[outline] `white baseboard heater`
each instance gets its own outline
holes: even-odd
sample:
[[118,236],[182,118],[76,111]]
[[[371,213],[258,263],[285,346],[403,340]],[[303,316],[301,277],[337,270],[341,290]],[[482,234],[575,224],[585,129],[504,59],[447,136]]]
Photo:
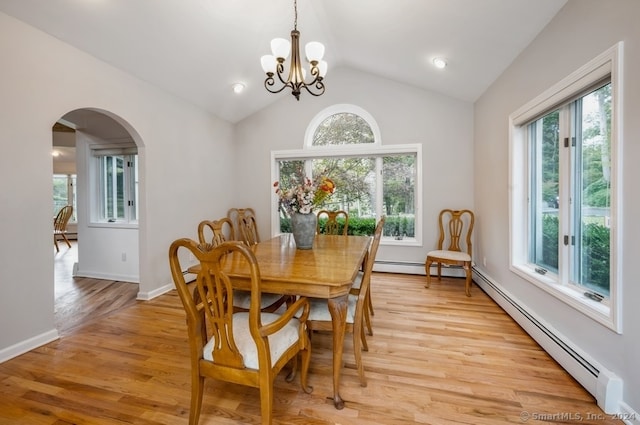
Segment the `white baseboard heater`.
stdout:
[[599,407],[609,414],[620,413],[623,393],[623,381],[617,376],[594,360],[557,331],[530,312],[525,307],[498,284],[484,274],[478,268],[473,267],[474,281],[499,305],[550,355],[590,393],[596,398]]

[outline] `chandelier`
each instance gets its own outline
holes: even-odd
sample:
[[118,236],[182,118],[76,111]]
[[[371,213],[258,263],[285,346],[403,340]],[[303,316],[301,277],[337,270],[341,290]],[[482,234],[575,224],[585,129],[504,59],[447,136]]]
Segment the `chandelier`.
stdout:
[[[313,96],[321,96],[325,90],[323,80],[327,70],[327,63],[322,60],[325,47],[320,42],[309,42],[305,47],[306,56],[310,66],[311,81],[305,82],[307,70],[302,67],[299,48],[299,39],[300,33],[297,29],[297,0],[294,0],[294,28],[291,32],[291,42],[282,38],[276,38],[271,41],[272,55],[265,55],[261,57],[262,68],[266,74],[265,87],[270,93],[279,93],[287,87],[291,88],[293,94],[298,101],[302,87]],[[284,76],[285,61],[291,54],[288,76]],[[279,81],[280,88],[276,88],[276,74]]]

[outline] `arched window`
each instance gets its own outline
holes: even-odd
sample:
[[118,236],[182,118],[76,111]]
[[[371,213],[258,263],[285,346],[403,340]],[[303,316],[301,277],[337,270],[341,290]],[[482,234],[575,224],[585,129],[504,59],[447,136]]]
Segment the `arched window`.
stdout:
[[[334,181],[336,188],[333,195],[314,208],[316,212],[321,209],[348,211],[349,216],[349,234],[372,234],[377,220],[382,214],[387,216],[383,237],[386,243],[408,245],[420,244],[420,218],[417,213],[420,203],[421,145],[396,145],[382,146],[379,128],[374,118],[366,111],[356,105],[338,104],[327,108],[316,115],[310,122],[306,131],[304,146],[301,150],[272,152],[273,161],[272,172],[274,178],[284,190],[294,187],[306,176],[316,179],[323,175]],[[274,208],[273,227],[281,232],[289,232],[289,218],[274,194]]]
[[338,104],[327,108],[316,115],[310,123],[307,129],[305,137],[305,147],[318,148],[334,146],[378,146],[381,144],[380,137],[380,133],[377,124],[371,115],[363,109],[355,105],[345,104]]

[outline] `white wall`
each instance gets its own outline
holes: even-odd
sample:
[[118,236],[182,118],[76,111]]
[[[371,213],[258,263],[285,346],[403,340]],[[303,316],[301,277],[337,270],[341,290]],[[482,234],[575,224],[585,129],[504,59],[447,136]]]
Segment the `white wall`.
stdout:
[[[470,103],[455,100],[438,94],[349,69],[338,68],[330,70],[326,80],[326,93],[319,98],[303,93],[299,102],[287,91],[277,95],[282,97],[276,103],[237,124],[235,139],[239,168],[246,171],[238,174],[238,201],[245,206],[251,205],[256,208],[260,229],[270,229],[271,200],[273,189],[270,179],[270,151],[275,150],[302,149],[307,125],[320,111],[332,105],[347,103],[357,105],[371,114],[379,126],[383,145],[419,143],[423,145],[423,247],[392,247],[381,244],[378,255],[379,260],[424,263],[426,252],[434,248],[437,241],[437,217],[440,210],[445,207],[460,208],[473,207],[473,152],[472,137],[473,109]],[[260,236],[266,236],[270,233],[264,230]]]
[[140,271],[140,297],[145,298],[172,287],[167,258],[168,246],[178,237],[197,237],[197,225],[202,219],[226,214],[226,206],[221,206],[219,200],[233,196],[227,185],[216,184],[235,172],[230,161],[213,161],[218,157],[233,158],[232,126],[187,103],[134,78],[0,12],[0,55],[3,64],[0,70],[0,140],[3,152],[0,156],[0,236],[0,361],[56,337],[53,320],[54,303],[52,231],[51,227],[52,125],[67,112],[81,108],[93,108],[113,114],[134,137],[139,147],[141,182],[139,245]]
[[[621,0],[614,2],[595,0],[570,0],[547,27],[478,101],[475,106],[475,207],[478,217],[476,240],[476,259],[486,257],[487,264],[483,271],[519,299],[524,301],[531,310],[601,364],[624,380],[624,401],[636,411],[640,411],[640,369],[637,364],[640,353],[640,311],[636,306],[640,293],[635,265],[640,249],[640,226],[637,219],[640,215],[640,200],[636,183],[640,181],[640,147],[638,140],[640,129],[640,31],[637,20],[640,15],[640,3],[636,0]],[[624,236],[622,257],[623,317],[623,335],[618,335],[525,281],[509,271],[508,160],[508,115],[616,43],[624,40],[624,72],[623,151],[623,222]]]

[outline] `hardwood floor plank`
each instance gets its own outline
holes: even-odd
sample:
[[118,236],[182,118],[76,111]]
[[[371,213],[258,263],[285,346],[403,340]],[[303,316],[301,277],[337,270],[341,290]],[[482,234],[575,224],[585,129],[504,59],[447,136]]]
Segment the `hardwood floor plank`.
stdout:
[[[331,333],[313,333],[309,383],[315,388],[311,394],[303,393],[298,382],[287,383],[282,372],[275,380],[274,424],[339,425],[408,424],[523,424],[522,415],[530,415],[529,424],[570,422],[565,414],[595,415],[603,414],[590,394],[551,358],[477,286],[473,286],[471,299],[464,296],[463,280],[452,279],[434,280],[430,289],[424,288],[424,277],[375,273],[372,280],[374,336],[367,336],[369,351],[362,354],[369,386],[361,388],[354,363],[352,339],[346,339],[340,392],[346,403],[345,409],[338,411],[332,406]],[[146,302],[131,300],[122,304],[102,302],[111,296],[122,297],[120,289],[108,283],[76,282],[87,295],[81,307],[69,307],[66,311],[83,315],[92,302],[108,309],[97,315],[73,319],[60,339],[0,365],[0,425],[107,424],[176,425],[187,423],[190,397],[190,363],[184,312],[175,291]],[[259,393],[255,388],[207,380],[200,424],[260,424]],[[536,420],[533,415],[555,415],[559,420]],[[606,415],[598,424],[622,424]]]

